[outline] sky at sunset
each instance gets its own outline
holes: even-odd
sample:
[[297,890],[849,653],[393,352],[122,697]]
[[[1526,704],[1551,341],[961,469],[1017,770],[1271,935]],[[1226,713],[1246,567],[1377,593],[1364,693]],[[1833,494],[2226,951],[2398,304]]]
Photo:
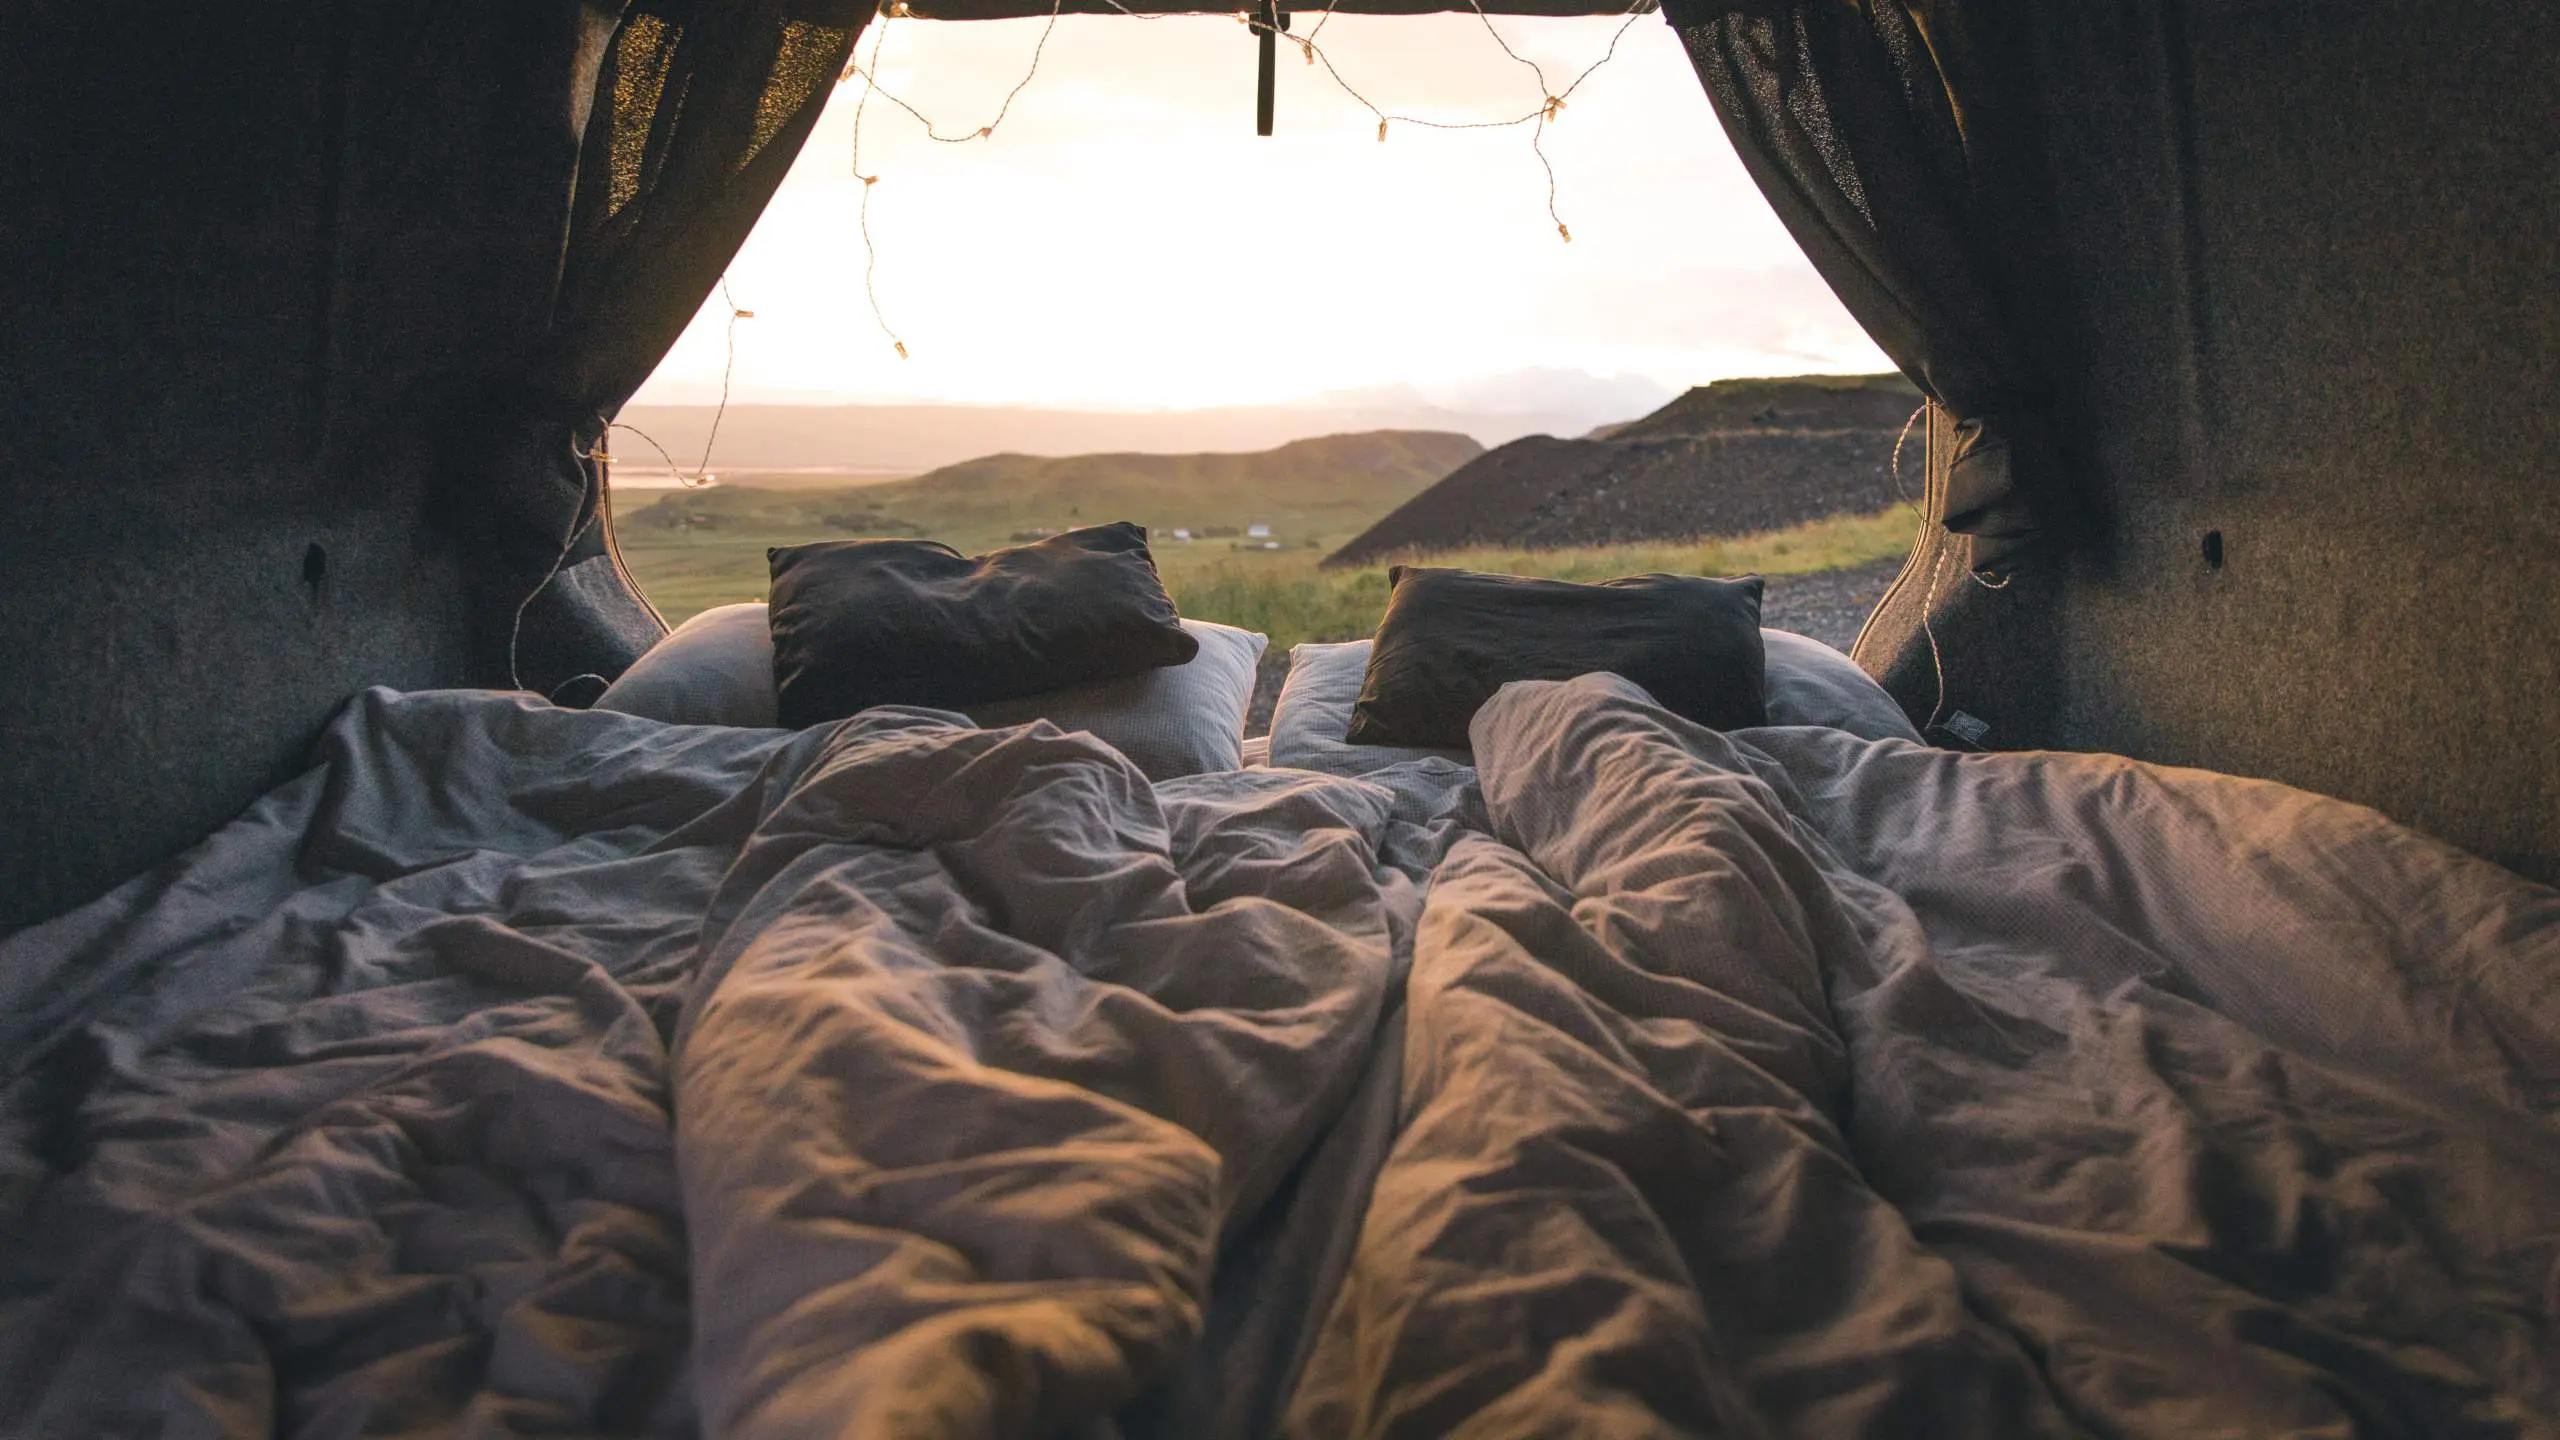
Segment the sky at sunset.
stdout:
[[[953,402],[1137,409],[1290,401],[1338,390],[1407,387],[1432,403],[1465,402],[1517,371],[1566,370],[1681,387],[1721,377],[1890,368],[1807,265],[1735,159],[1678,44],[1658,16],[1641,16],[1544,135],[1571,244],[1556,235],[1528,128],[1440,131],[1395,123],[1381,144],[1370,112],[1284,44],[1273,139],[1253,134],[1255,42],[1232,18],[1060,19],[1032,79],[990,141],[938,145],[903,111],[876,95],[863,118],[862,171],[880,176],[871,209],[879,299],[913,356],[901,361],[865,303],[850,141],[861,81],[840,85],[811,141],[729,272],[731,294],[756,317],[738,324],[733,396],[740,401]],[[1539,83],[1467,15],[1332,18],[1318,40],[1344,77],[1389,112],[1458,121],[1506,118],[1537,108]],[[943,23],[876,20],[860,46],[866,65],[884,32],[881,84],[959,135],[986,124],[1028,65],[1045,20]],[[1607,50],[1620,20],[1494,18],[1504,37],[1561,85]],[[668,404],[717,398],[727,309],[716,295],[637,399]]]

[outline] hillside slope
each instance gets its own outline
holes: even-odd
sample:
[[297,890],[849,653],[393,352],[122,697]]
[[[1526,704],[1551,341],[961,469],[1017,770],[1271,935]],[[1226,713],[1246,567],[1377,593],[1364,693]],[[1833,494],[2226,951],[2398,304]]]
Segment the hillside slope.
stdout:
[[[1087,412],[998,405],[928,404],[632,404],[618,416],[691,468],[705,452],[717,416],[717,443],[709,446],[709,468],[739,483],[776,487],[854,483],[856,476],[912,475],[999,451],[1061,457],[1117,450],[1164,454],[1262,450],[1308,436],[1394,430],[1464,433],[1487,445],[1531,433],[1576,433],[1660,401],[1641,385],[1594,385],[1584,376],[1544,396],[1532,385],[1450,397],[1452,405],[1435,404],[1400,387],[1344,392],[1283,403],[1153,412]],[[623,434],[614,447],[633,469],[664,470],[658,453],[636,435]]]
[[1850,376],[1803,376],[1778,379],[1734,379],[1696,387],[1641,418],[1592,430],[1586,438],[1631,440],[1746,430],[1822,430],[1883,428],[1897,431],[1921,400],[1915,387],[1899,374]]
[[969,550],[1002,543],[1017,535],[1122,519],[1146,523],[1164,545],[1180,527],[1196,534],[1263,525],[1285,546],[1332,539],[1358,528],[1483,452],[1470,436],[1442,432],[1380,431],[1305,439],[1258,452],[1197,454],[992,455],[947,466],[907,480],[836,488],[762,488],[744,485],[672,492],[617,519],[626,536],[740,537],[815,530],[843,536],[928,536]]
[[1326,564],[1357,564],[1403,553],[1485,546],[1547,548],[1765,531],[1836,514],[1876,510],[1892,499],[1889,465],[1895,438],[1919,398],[1907,381],[1895,375],[1725,381],[1692,390],[1651,414],[1574,440],[1535,435],[1486,451],[1393,511],[1327,558]]

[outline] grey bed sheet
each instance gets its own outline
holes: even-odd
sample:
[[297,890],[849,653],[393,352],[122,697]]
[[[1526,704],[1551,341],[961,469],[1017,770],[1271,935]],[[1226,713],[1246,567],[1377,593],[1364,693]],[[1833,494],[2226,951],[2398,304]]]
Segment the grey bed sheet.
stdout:
[[2560,897],[2349,806],[2263,783],[2078,755],[1963,756],[1812,728],[1703,732],[1610,677],[1508,687],[1476,720],[1473,770],[1421,764],[1354,779],[1261,769],[1153,785],[1091,738],[889,709],[800,735],[673,727],[474,694],[364,695],[330,732],[320,766],[166,869],[0,945],[0,1434],[1441,1435],[2560,1434]]

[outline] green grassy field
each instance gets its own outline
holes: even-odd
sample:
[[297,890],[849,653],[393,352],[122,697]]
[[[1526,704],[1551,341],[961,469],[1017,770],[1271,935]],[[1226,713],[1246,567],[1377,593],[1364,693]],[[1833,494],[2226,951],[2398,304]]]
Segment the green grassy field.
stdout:
[[[1357,638],[1371,633],[1387,597],[1386,565],[1324,571],[1317,563],[1354,530],[1295,537],[1279,551],[1242,551],[1223,541],[1157,542],[1154,553],[1168,588],[1183,614],[1262,631],[1278,653],[1297,643]],[[1783,531],[1735,538],[1541,551],[1471,550],[1427,557],[1429,563],[1586,581],[1652,571],[1717,575],[1754,572],[1775,576],[1846,568],[1903,555],[1910,547],[1914,522],[1907,510],[1896,508],[1873,514],[1831,517]],[[767,546],[847,537],[843,530],[816,523],[788,523],[778,514],[765,524],[713,531],[618,526],[624,558],[649,597],[671,624],[718,604],[765,598]]]

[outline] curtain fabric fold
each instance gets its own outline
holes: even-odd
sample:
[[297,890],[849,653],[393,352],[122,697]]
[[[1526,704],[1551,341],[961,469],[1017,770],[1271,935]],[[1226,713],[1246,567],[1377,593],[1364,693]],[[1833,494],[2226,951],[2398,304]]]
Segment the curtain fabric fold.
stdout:
[[1745,166],[1816,268],[1877,343],[1951,419],[1954,444],[1930,449],[1932,492],[1942,497],[1940,524],[1965,537],[1974,569],[1996,571],[2032,546],[2038,527],[2027,498],[2051,464],[2044,386],[1995,289],[1999,258],[2017,233],[2016,197],[2000,145],[2017,143],[2010,115],[1986,76],[2003,73],[1987,54],[1998,29],[1977,18],[1983,8],[1928,0],[1668,0],[1664,7]]
[[484,449],[466,468],[492,501],[460,523],[484,529],[503,521],[492,549],[519,559],[500,564],[483,634],[484,668],[507,682],[553,694],[578,675],[609,678],[664,634],[664,625],[621,568],[604,499],[605,473],[587,454],[708,298],[805,142],[876,4],[857,0],[580,0],[586,38],[563,90],[579,137],[575,185],[562,196],[564,223],[550,310],[501,384],[465,403],[476,413],[457,432],[482,436]]
[[588,124],[548,359],[559,389],[609,417],[645,379],[710,293],[790,167],[850,57],[854,40],[875,7],[870,0],[634,0],[603,57]]

